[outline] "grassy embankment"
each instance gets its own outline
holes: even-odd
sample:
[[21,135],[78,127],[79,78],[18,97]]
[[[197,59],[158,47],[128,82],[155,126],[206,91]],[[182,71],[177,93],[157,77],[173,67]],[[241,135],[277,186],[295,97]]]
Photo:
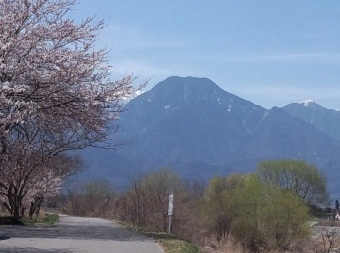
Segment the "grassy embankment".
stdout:
[[41,224],[52,225],[56,223],[59,219],[59,215],[55,213],[44,213],[44,214],[36,218],[29,218],[25,217],[20,221],[22,221],[24,225]]
[[201,251],[196,247],[190,243],[175,236],[164,234],[166,233],[161,233],[145,232],[146,235],[151,236],[157,240],[163,247],[166,253],[201,253]]
[[191,244],[185,241],[178,239],[158,239],[159,243],[164,247],[166,253],[200,253],[199,249]]

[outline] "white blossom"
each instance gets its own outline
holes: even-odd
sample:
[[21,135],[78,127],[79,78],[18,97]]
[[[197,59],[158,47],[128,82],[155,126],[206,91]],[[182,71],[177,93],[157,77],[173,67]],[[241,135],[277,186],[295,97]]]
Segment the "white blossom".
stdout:
[[[96,50],[94,46],[97,34],[104,25],[102,21],[96,23],[93,18],[89,18],[78,24],[68,17],[68,12],[75,5],[75,0],[0,0],[0,7],[0,161],[2,173],[7,170],[11,163],[13,171],[9,171],[6,180],[12,180],[12,184],[21,187],[17,180],[23,170],[31,171],[27,177],[35,175],[36,171],[40,171],[47,158],[66,150],[82,148],[105,140],[106,134],[105,130],[109,121],[116,120],[124,109],[125,99],[135,93],[137,88],[133,88],[133,76],[127,76],[117,81],[111,81],[109,74],[111,69],[107,60],[107,51],[103,49]],[[42,190],[49,185],[58,185],[60,181],[55,173],[44,171],[45,179],[34,184],[25,183],[25,198],[29,198],[39,191],[35,189],[40,185]],[[22,166],[18,158],[9,152],[16,149],[18,142],[25,146],[25,153],[20,154],[24,160],[39,154],[41,161]],[[10,186],[0,182],[0,188],[6,189]]]

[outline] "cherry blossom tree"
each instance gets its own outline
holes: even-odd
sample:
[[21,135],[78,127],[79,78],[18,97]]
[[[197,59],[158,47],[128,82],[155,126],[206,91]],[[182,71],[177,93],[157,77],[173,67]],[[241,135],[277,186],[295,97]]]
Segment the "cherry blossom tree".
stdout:
[[60,193],[61,187],[63,182],[66,177],[76,172],[80,168],[81,162],[77,157],[72,157],[59,154],[48,160],[48,163],[40,164],[39,168],[35,170],[35,173],[29,179],[27,186],[28,191],[24,198],[23,205],[27,209],[29,205],[29,217],[32,217],[34,215],[38,216],[41,206],[46,198],[54,197]]
[[31,217],[39,212],[42,202],[48,197],[54,196],[58,194],[62,183],[65,178],[79,169],[81,163],[76,157],[72,157],[61,154],[46,159],[37,152],[30,152],[31,150],[25,147],[26,144],[22,142],[17,142],[16,145],[10,145],[10,153],[0,160],[0,199],[8,212],[15,216],[23,216],[26,210],[29,210],[29,216]]
[[105,136],[105,127],[109,120],[117,119],[123,108],[124,99],[136,92],[132,85],[133,78],[128,76],[118,81],[113,82],[109,80],[110,68],[107,61],[107,51],[102,49],[98,50],[94,49],[94,45],[98,31],[103,27],[103,22],[94,23],[92,18],[87,19],[78,25],[66,15],[74,4],[74,0],[1,0],[0,5],[0,125],[1,152],[6,152],[7,139],[13,137],[11,133],[15,133],[15,138],[23,138],[34,145],[44,143],[44,153],[55,153],[64,150],[84,147],[102,140]]
[[[95,43],[98,33],[104,26],[103,21],[95,22],[93,18],[86,19],[78,24],[70,17],[70,12],[75,4],[75,0],[0,0],[0,160],[2,176],[12,178],[14,183],[16,177],[20,177],[25,169],[26,177],[31,177],[47,163],[47,159],[64,151],[83,148],[92,145],[96,145],[105,141],[109,130],[114,131],[112,124],[124,110],[124,102],[140,88],[133,85],[135,79],[129,75],[117,81],[111,81],[110,76],[111,68],[108,63],[106,49],[95,49]],[[19,194],[17,199],[13,200],[23,207],[23,199],[28,193],[28,180],[18,180],[26,186],[21,188],[24,194]],[[5,190],[13,186],[5,186],[0,181],[0,189]],[[45,177],[57,174],[46,172]],[[17,214],[18,210],[12,212]]]

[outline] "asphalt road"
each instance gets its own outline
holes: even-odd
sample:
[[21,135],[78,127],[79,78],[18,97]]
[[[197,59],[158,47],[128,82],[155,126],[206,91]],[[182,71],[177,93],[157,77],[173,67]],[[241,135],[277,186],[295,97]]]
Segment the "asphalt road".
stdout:
[[40,226],[36,227],[11,225],[0,226],[0,252],[42,253],[94,253],[164,253],[160,246],[152,239],[131,231],[124,229],[116,223],[102,219],[96,218],[88,218],[65,216],[61,216],[59,223],[54,226]]

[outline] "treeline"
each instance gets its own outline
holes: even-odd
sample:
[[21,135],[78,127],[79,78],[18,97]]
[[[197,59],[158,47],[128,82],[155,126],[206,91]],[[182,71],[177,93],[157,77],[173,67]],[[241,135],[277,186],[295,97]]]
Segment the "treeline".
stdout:
[[163,232],[167,231],[168,223],[168,203],[169,193],[174,193],[174,210],[172,218],[172,233],[192,242],[198,245],[206,245],[212,242],[223,246],[227,241],[249,252],[295,251],[303,253],[303,242],[309,238],[310,232],[310,206],[326,203],[328,199],[325,176],[314,166],[301,161],[291,160],[271,161],[260,163],[257,170],[254,174],[237,174],[224,177],[214,177],[207,186],[197,183],[183,181],[175,173],[168,169],[146,173],[135,178],[128,189],[119,193],[106,181],[92,181],[77,187],[71,188],[62,196],[62,211],[68,214],[86,216],[99,216],[124,221],[139,229]]

